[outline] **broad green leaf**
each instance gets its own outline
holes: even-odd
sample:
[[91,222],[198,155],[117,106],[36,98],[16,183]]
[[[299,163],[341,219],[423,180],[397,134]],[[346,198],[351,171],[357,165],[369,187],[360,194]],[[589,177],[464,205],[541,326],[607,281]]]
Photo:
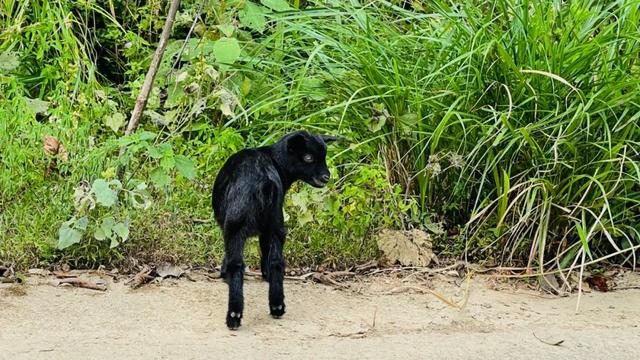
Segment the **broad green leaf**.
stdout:
[[119,222],[113,227],[113,231],[121,238],[123,242],[127,240],[129,235],[129,228],[125,223],[121,222]]
[[196,169],[193,163],[190,159],[186,157],[178,154],[175,158],[175,164],[176,168],[180,173],[183,176],[188,179],[192,179],[196,177],[197,173]]
[[313,220],[313,218],[310,211],[304,211],[298,215],[297,219],[300,226],[303,226]]
[[386,123],[387,118],[383,116],[379,116],[377,117],[373,117],[371,122],[367,125],[369,130],[372,132],[377,132],[381,130],[384,126]]
[[286,0],[261,0],[262,4],[268,8],[275,11],[285,11],[292,10],[292,8],[291,8]]
[[178,84],[173,84],[169,86],[168,95],[165,105],[166,108],[173,108],[180,104],[186,97],[184,90],[182,85]]
[[97,227],[94,233],[94,238],[97,240],[102,241],[106,239],[107,237],[107,236],[102,228],[103,227]]
[[74,223],[75,219],[73,219],[63,223],[59,229],[58,235],[58,241],[57,248],[61,250],[79,242],[82,237],[82,233],[78,230],[71,227],[70,225]]
[[156,159],[162,158],[163,154],[159,148],[158,146],[150,145],[147,149],[147,153],[151,158]]
[[308,199],[305,193],[301,192],[297,192],[293,194],[292,194],[290,198],[291,198],[292,204],[297,207],[303,212],[306,212],[307,209]]
[[101,177],[105,179],[110,179],[114,178],[117,174],[117,170],[116,167],[110,167],[100,173]]
[[107,207],[111,207],[116,203],[117,197],[117,193],[110,187],[108,182],[103,179],[96,179],[92,185],[92,191],[96,197],[96,201],[102,205]]
[[122,183],[117,179],[113,179],[108,182],[109,186],[116,189],[117,190],[121,190],[122,188]]
[[149,117],[152,122],[158,126],[165,126],[169,125],[170,121],[163,115],[155,111],[151,110],[145,110],[143,114]]
[[266,19],[264,15],[264,8],[258,5],[251,2],[246,2],[242,11],[239,12],[239,19],[242,25],[251,29],[259,32],[263,32],[266,26]]
[[174,168],[175,166],[175,159],[172,151],[171,153],[165,153],[160,162],[160,166],[165,170],[168,171]]
[[111,238],[110,248],[112,249],[118,246],[119,242],[118,243],[117,236],[116,238],[115,236]]
[[125,119],[124,115],[120,112],[116,112],[116,113],[106,117],[105,121],[106,125],[110,128],[115,132],[119,132],[117,131],[124,125]]
[[170,143],[162,143],[157,146],[160,151],[161,151],[163,155],[168,154],[169,154],[173,155],[173,151],[172,147]]
[[418,120],[418,115],[414,113],[406,113],[399,117],[399,119],[401,122],[410,126],[415,126],[417,123],[419,119]]
[[156,133],[149,131],[144,131],[135,134],[139,137],[139,141],[143,141],[155,139],[156,137]]
[[87,227],[89,222],[88,217],[85,216],[75,221],[74,226],[76,228],[84,231]]
[[216,41],[213,48],[213,53],[215,57],[217,62],[225,64],[232,64],[240,57],[241,49],[237,39],[233,38],[225,37]]
[[132,206],[137,209],[148,209],[151,204],[151,203],[147,195],[143,193],[139,192],[132,192],[130,193],[129,194],[129,198]]
[[185,81],[189,78],[189,74],[188,71],[180,71],[176,76],[175,81],[176,83],[180,83]]
[[49,106],[49,102],[41,100],[37,98],[32,99],[28,98],[26,98],[27,104],[28,102],[28,107],[32,110],[34,114],[47,114],[47,113]]
[[324,82],[322,79],[310,77],[305,77],[301,82],[301,90],[308,94],[312,99],[317,100],[321,100],[325,98],[327,94],[326,88],[324,86]]
[[102,219],[102,221],[100,227],[105,235],[105,237],[109,238],[113,237],[113,236],[112,232],[115,225],[115,221],[113,217],[106,217]]
[[170,181],[170,178],[166,171],[159,167],[159,168],[154,169],[150,174],[150,179],[153,184],[157,187],[160,188],[164,187],[168,185]]
[[230,37],[233,33],[235,29],[233,25],[231,24],[222,24],[217,26],[218,28],[225,36]]
[[0,72],[7,73],[17,68],[20,64],[18,56],[15,52],[7,51],[0,53]]
[[248,95],[251,89],[252,85],[251,79],[247,78],[249,77],[244,77],[244,79],[240,87],[241,94],[244,96]]
[[441,235],[445,233],[445,232],[442,227],[442,223],[436,222],[426,221],[424,225],[430,232],[437,235]]

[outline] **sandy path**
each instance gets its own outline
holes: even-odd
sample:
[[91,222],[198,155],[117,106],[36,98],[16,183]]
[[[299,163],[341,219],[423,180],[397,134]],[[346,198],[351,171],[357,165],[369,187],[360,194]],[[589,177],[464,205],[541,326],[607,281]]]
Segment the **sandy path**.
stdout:
[[[52,279],[31,278],[26,295],[20,296],[0,287],[0,359],[211,359],[222,358],[261,359],[280,358],[319,359],[578,359],[631,359],[640,357],[640,290],[630,290],[608,293],[592,292],[583,296],[579,313],[575,314],[576,296],[550,299],[530,291],[513,289],[498,291],[490,290],[491,279],[475,277],[471,282],[468,301],[463,310],[452,308],[432,295],[407,292],[388,296],[387,291],[401,285],[397,279],[372,278],[350,283],[348,290],[340,290],[314,283],[286,282],[287,314],[280,320],[271,319],[267,310],[267,283],[248,279],[245,283],[246,310],[243,325],[238,332],[230,332],[224,326],[224,312],[226,304],[226,285],[219,281],[177,281],[147,286],[134,291],[118,283],[110,283],[108,292],[50,286]],[[443,277],[429,285],[449,298],[460,301],[465,295],[464,288]],[[559,346],[547,345],[533,336],[549,342],[565,341]]]

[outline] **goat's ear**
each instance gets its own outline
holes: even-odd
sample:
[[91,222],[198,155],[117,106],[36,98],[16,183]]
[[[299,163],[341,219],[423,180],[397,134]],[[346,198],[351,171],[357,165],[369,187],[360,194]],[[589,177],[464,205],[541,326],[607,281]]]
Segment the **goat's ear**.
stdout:
[[344,138],[330,135],[320,135],[321,139],[327,144],[328,144],[335,141],[340,141],[344,140]]
[[303,133],[297,133],[292,135],[287,139],[287,151],[290,153],[297,153],[301,152],[305,149],[306,139]]

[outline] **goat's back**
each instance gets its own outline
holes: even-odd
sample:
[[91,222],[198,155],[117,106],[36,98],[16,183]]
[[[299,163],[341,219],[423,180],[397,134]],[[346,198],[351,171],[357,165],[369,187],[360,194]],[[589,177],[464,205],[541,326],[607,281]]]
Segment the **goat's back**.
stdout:
[[235,223],[242,222],[249,226],[252,233],[257,232],[257,228],[264,213],[272,210],[276,206],[281,206],[284,193],[281,180],[273,161],[269,154],[261,149],[245,149],[231,156],[225,163],[218,174],[215,181],[212,196],[212,204],[216,221],[224,229],[226,223]]

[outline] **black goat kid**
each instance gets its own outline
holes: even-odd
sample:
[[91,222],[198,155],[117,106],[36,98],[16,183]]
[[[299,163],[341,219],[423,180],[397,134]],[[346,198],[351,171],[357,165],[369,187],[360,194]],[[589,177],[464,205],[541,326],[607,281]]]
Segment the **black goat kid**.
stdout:
[[222,276],[229,285],[229,299],[226,323],[229,329],[236,329],[240,326],[243,313],[243,275],[244,271],[243,250],[247,238],[251,236],[259,236],[261,252],[261,269],[263,278],[269,282],[269,304],[271,316],[280,318],[285,312],[283,285],[285,263],[282,252],[286,233],[283,216],[283,204],[285,194],[294,181],[301,180],[315,187],[324,187],[331,176],[325,163],[326,151],[326,144],[337,139],[331,136],[310,134],[304,131],[288,134],[274,145],[242,150],[230,157],[223,166],[216,179],[213,191],[212,201],[215,218],[223,231],[225,247],[225,255],[222,266]]

